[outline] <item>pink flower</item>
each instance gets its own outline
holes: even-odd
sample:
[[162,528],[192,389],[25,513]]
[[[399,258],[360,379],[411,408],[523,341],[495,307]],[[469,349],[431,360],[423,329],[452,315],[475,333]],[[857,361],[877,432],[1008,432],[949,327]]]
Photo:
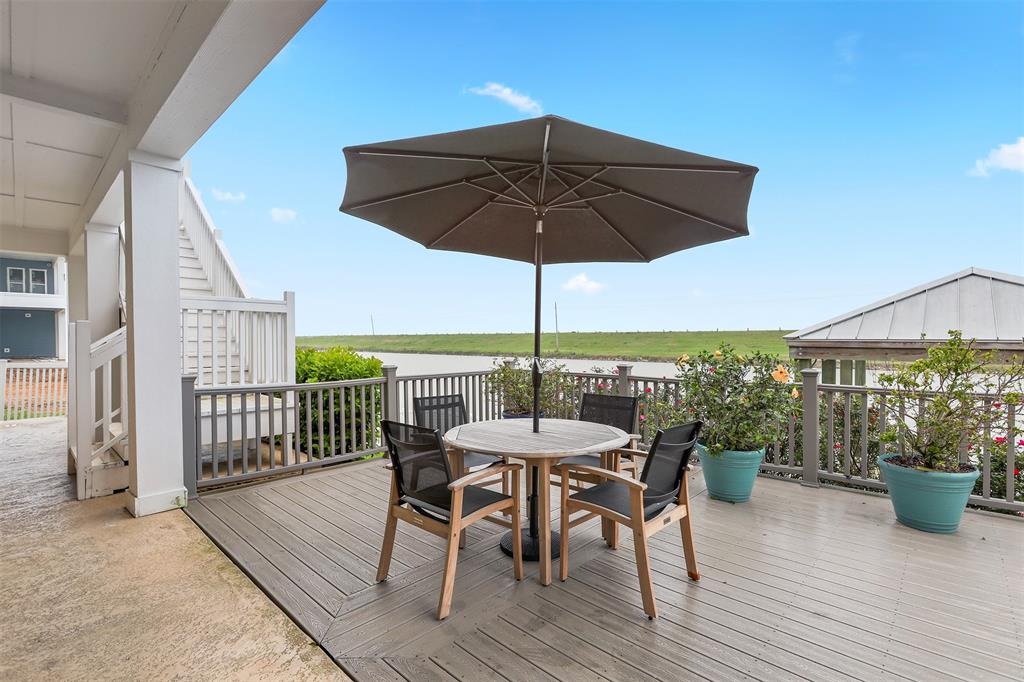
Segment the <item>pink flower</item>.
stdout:
[[639,417],[639,421],[642,421],[640,422],[646,421],[646,415],[640,415]]
[[1006,437],[1001,436],[993,438],[993,442],[996,444],[1002,444],[1006,443],[1007,439]]
[[1002,407],[1002,403],[996,402],[992,404],[992,407],[996,409],[1000,409]]
[[1018,446],[1024,447],[1024,439],[1020,439],[1017,443]]
[[645,389],[645,393],[650,393],[652,392],[652,388],[650,387],[646,387]]
[[607,386],[603,383],[598,383],[597,385],[597,389],[600,390],[604,390],[606,387]]

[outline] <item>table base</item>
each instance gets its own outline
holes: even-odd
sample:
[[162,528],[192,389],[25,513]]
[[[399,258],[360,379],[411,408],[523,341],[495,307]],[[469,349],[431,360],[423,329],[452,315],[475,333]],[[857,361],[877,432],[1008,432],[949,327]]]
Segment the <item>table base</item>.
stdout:
[[[521,537],[522,559],[525,561],[538,561],[540,545],[539,538],[531,537],[528,526],[521,529]],[[510,531],[503,535],[500,541],[500,548],[507,555],[511,557],[513,554],[513,547],[512,532]],[[560,534],[555,531],[551,531],[551,559],[554,560],[560,556]]]

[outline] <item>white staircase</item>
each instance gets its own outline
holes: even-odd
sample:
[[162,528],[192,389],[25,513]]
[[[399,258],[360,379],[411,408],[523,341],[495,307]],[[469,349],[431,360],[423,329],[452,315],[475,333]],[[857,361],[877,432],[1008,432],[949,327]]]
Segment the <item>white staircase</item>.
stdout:
[[179,228],[179,281],[180,295],[183,299],[214,296],[214,290],[209,278],[202,265],[191,240],[185,230],[184,223]]
[[[294,295],[288,291],[281,300],[264,300],[251,298],[192,182],[186,176],[182,181],[179,206],[179,234],[178,245],[182,335],[181,374],[195,374],[198,387],[218,387],[243,384],[289,384],[295,382]],[[126,326],[92,344],[88,320],[69,324],[69,406],[68,456],[69,472],[76,472],[78,499],[110,494],[128,486],[127,391],[127,339]],[[238,418],[206,400],[200,432],[201,445],[210,442],[209,424]],[[290,423],[277,425],[277,432],[293,429]],[[126,310],[122,285],[121,301],[122,313]],[[119,274],[124,272],[122,235],[122,255]]]

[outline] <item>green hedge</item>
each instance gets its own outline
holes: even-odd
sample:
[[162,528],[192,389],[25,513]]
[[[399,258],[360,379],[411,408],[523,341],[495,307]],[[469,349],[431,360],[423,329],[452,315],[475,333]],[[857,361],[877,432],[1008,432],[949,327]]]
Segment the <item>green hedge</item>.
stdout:
[[[369,386],[361,390],[334,390],[334,415],[325,414],[329,409],[328,393],[323,397],[324,439],[322,443],[319,438],[320,408],[316,393],[311,393],[308,406],[305,395],[300,393],[299,402],[300,414],[298,427],[302,449],[315,457],[327,457],[341,453],[343,443],[346,454],[362,448],[363,413],[367,416],[366,431],[367,448],[379,441],[379,423],[369,423],[371,414],[381,415],[382,399],[380,386]],[[377,377],[382,376],[382,361],[377,358],[361,356],[351,349],[337,347],[327,349],[299,348],[296,352],[296,383],[319,383]],[[307,440],[307,413],[312,419],[312,443]],[[335,451],[331,453],[331,433],[333,429]],[[356,416],[354,424],[351,418],[353,408]]]

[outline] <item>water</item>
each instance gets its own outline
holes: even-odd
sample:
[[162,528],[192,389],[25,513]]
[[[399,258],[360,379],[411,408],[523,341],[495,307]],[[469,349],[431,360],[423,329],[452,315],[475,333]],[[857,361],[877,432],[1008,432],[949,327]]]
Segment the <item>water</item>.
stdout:
[[[507,356],[481,356],[358,351],[361,355],[378,357],[387,365],[397,365],[399,376],[482,371],[492,369],[496,361],[503,360]],[[670,362],[628,362],[632,365],[632,374],[637,376],[659,378],[671,378],[675,376],[675,365]],[[569,371],[578,372],[590,372],[596,365],[609,373],[616,367],[616,361],[606,360],[573,358],[569,359],[556,359],[557,363],[564,364]]]

